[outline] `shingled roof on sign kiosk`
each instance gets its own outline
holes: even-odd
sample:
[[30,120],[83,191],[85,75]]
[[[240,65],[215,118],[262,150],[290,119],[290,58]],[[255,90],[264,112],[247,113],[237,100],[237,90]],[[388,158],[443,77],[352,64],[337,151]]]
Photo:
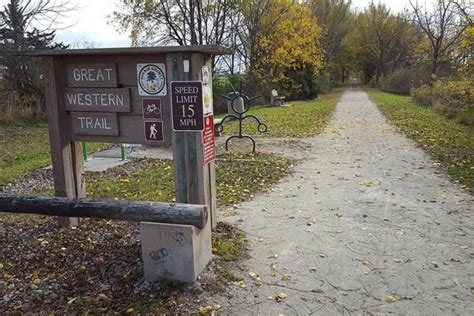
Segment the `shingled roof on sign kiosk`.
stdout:
[[232,50],[227,47],[219,45],[193,45],[191,46],[171,46],[149,47],[135,47],[113,48],[82,49],[46,50],[37,50],[29,52],[28,55],[35,56],[70,56],[93,55],[125,55],[132,54],[136,55],[145,54],[161,54],[183,52],[191,52],[202,53],[212,55],[228,55],[232,54]]

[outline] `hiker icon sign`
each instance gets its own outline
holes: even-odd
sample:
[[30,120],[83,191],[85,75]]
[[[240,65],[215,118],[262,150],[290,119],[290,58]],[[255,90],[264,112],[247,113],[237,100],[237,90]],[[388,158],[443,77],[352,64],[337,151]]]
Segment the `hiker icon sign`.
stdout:
[[164,140],[163,133],[163,122],[159,121],[145,121],[144,124],[144,129],[145,137],[146,141],[151,142],[160,142]]
[[167,93],[166,89],[166,85],[165,64],[137,64],[137,70],[138,92],[140,96],[157,96],[155,95],[165,96]]

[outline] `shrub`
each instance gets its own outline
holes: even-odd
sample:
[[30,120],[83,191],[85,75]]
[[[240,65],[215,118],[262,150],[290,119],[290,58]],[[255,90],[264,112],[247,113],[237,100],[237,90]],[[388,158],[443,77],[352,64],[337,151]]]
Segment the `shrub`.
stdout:
[[432,105],[432,88],[428,85],[423,85],[419,87],[411,89],[411,95],[416,102],[423,105],[430,106]]
[[461,78],[463,79],[449,80],[440,80],[435,82],[432,87],[425,85],[412,90],[412,95],[415,100],[420,103],[430,105],[438,112],[450,118],[470,126],[474,127],[474,86],[471,79],[467,78]]
[[226,94],[232,90],[230,82],[231,81],[227,78],[229,77],[217,76],[213,78],[213,100],[214,112],[217,113],[226,113],[227,111],[227,104],[225,99],[221,97],[221,95]]
[[407,68],[401,68],[396,70],[390,75],[386,77],[381,78],[379,85],[380,85],[381,90],[388,92],[405,95],[410,95],[410,89],[413,85],[414,78],[413,74],[414,70]]

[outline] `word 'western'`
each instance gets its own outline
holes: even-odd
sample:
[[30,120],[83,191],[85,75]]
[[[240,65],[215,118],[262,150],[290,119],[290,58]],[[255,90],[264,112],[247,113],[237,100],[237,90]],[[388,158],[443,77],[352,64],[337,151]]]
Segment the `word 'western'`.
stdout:
[[96,118],[89,117],[85,116],[80,116],[79,115],[78,120],[80,120],[80,128],[83,129],[93,129],[106,130],[110,130],[112,129],[109,125],[106,117]]
[[66,95],[67,100],[70,105],[87,106],[116,106],[121,107],[125,106],[124,99],[124,95],[120,94],[110,93],[71,93],[67,92]]

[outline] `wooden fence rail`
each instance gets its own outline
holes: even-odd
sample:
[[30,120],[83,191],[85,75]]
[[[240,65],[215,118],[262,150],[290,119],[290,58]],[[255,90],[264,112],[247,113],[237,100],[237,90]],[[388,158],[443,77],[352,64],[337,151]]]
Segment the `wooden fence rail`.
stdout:
[[203,229],[208,219],[208,211],[206,205],[184,204],[166,203],[142,201],[121,201],[99,200],[80,198],[47,197],[31,196],[21,196],[6,194],[0,194],[0,212],[17,213],[26,213],[55,216],[68,217],[88,217],[104,219],[110,219],[143,222],[154,222],[187,225],[191,225]]

